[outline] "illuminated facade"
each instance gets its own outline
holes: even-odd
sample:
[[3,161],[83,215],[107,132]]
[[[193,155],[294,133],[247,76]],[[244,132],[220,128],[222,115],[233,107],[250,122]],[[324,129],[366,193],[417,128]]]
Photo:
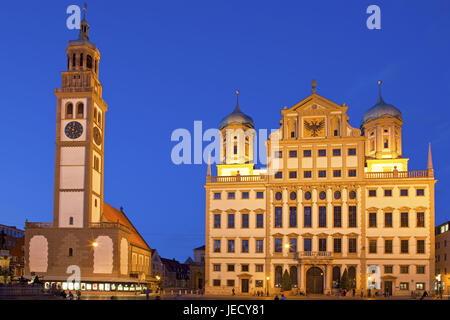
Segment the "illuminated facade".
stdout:
[[348,106],[337,104],[317,94],[314,80],[312,94],[290,108],[283,108],[280,129],[271,134],[266,144],[268,165],[266,169],[255,169],[252,156],[253,150],[254,122],[237,107],[234,112],[221,121],[221,164],[217,165],[217,176],[212,176],[208,165],[206,188],[206,292],[215,294],[237,292],[252,295],[255,291],[272,293],[281,291],[281,275],[287,270],[294,288],[307,293],[331,293],[339,288],[345,269],[351,286],[359,294],[361,289],[379,290],[394,295],[410,295],[412,291],[430,290],[434,282],[434,186],[435,182],[430,149],[427,170],[408,171],[408,158],[403,157],[401,140],[402,116],[398,109],[384,102],[380,92],[378,102],[365,113],[360,129],[351,127],[347,114]]
[[142,289],[151,279],[151,250],[125,214],[122,208],[118,210],[103,201],[104,183],[104,136],[106,104],[102,97],[102,86],[98,79],[100,52],[88,37],[89,26],[83,17],[78,40],[69,41],[67,49],[67,71],[62,72],[62,87],[54,90],[57,100],[56,143],[54,189],[54,214],[52,223],[26,222],[25,235],[25,276],[30,277],[36,275],[45,282],[46,287],[54,286],[66,289],[75,289],[99,291],[133,291]]
[[450,294],[450,234],[449,230],[450,226],[450,221],[447,222],[436,227],[436,249],[435,260],[436,264],[435,275],[435,290],[441,289],[446,294]]

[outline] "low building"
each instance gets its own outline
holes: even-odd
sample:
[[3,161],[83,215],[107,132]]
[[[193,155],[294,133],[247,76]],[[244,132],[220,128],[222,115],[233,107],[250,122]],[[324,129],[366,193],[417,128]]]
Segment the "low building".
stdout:
[[10,262],[10,266],[12,270],[13,276],[12,274],[13,279],[17,279],[23,276],[24,276],[24,260],[25,262],[24,253],[25,253],[24,246],[24,237],[21,237],[17,243],[15,245],[10,251],[11,260]]
[[189,265],[190,269],[190,275],[189,288],[192,290],[203,290],[205,281],[205,245],[197,248],[193,249],[194,255],[194,259],[188,258],[185,263],[185,264]]
[[169,259],[161,258],[161,263],[162,261],[164,267],[164,271],[162,279],[162,286],[166,291],[169,290],[188,289],[189,287],[190,272],[189,265],[184,264],[174,259]]
[[436,263],[435,272],[435,278],[436,280],[434,289],[437,290],[442,289],[446,294],[450,294],[450,234],[449,230],[450,226],[450,221],[448,221],[440,225],[435,228],[436,236],[436,244],[435,242],[436,250],[436,255],[435,259]]

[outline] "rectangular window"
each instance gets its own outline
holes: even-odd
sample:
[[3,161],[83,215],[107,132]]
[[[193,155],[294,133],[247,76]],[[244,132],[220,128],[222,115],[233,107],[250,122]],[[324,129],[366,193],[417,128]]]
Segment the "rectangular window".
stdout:
[[422,254],[425,253],[425,240],[417,240],[417,252],[418,254]]
[[219,264],[214,264],[213,266],[213,270],[216,271],[220,271],[221,269],[221,265]]
[[214,199],[217,200],[221,199],[221,193],[217,192],[215,193],[214,194]]
[[326,149],[319,149],[318,152],[318,157],[325,157],[326,155]]
[[321,178],[325,178],[326,176],[326,170],[319,170],[318,173],[318,177]]
[[275,238],[275,252],[280,253],[278,252],[282,252],[282,239],[280,238]]
[[312,239],[310,238],[304,238],[304,251],[308,252],[312,251]]
[[392,195],[392,190],[390,189],[385,189],[384,192],[384,196],[387,197],[391,197]]
[[409,283],[407,282],[401,282],[400,285],[400,290],[409,290]]
[[219,252],[221,251],[221,240],[214,240],[214,252],[218,253]]
[[384,223],[385,228],[392,228],[392,213],[390,212],[386,212],[384,213],[385,219],[385,223]]
[[423,265],[417,265],[416,268],[416,273],[419,274],[425,274],[425,266]]
[[385,265],[384,268],[384,273],[387,274],[392,274],[393,272],[393,266],[391,265]]
[[372,239],[370,240],[369,241],[369,253],[375,254],[377,251],[377,241],[376,239]]
[[249,270],[249,265],[247,264],[242,264],[241,267],[241,271],[246,272],[250,271]]
[[409,272],[409,266],[407,265],[400,265],[400,273],[403,274],[408,274]]
[[249,199],[249,192],[242,192],[242,199]]
[[289,158],[297,158],[297,150],[290,150],[289,153]]
[[320,252],[324,252],[327,251],[327,239],[325,238],[319,238],[319,250]]
[[349,253],[356,253],[357,251],[357,249],[356,244],[357,246],[356,238],[350,238],[348,239],[349,247]]
[[416,195],[419,196],[424,196],[424,189],[416,189]]
[[333,249],[334,253],[341,253],[342,251],[342,239],[340,238],[334,238],[333,241]]
[[221,282],[220,279],[214,279],[213,282],[213,286],[220,287]]
[[311,178],[312,176],[312,171],[308,170],[305,170],[304,173],[304,178]]
[[376,228],[377,226],[377,213],[375,212],[370,212],[369,215],[369,227],[372,228]]
[[214,228],[221,228],[221,214],[215,214],[214,217]]
[[376,190],[369,190],[369,197],[376,197]]
[[401,227],[408,227],[408,212],[402,212],[401,215]]
[[319,228],[326,228],[327,224],[326,211],[326,207],[324,206],[319,206]]
[[303,150],[303,157],[311,157],[311,150]]
[[408,196],[408,189],[401,189],[400,192],[400,196]]
[[341,170],[333,170],[333,177],[341,177]]
[[425,283],[423,282],[417,282],[416,285],[416,290],[425,290]]
[[294,179],[297,178],[297,171],[289,171],[289,177],[290,179]]
[[258,272],[264,272],[264,265],[262,264],[256,264],[255,267],[255,271]]
[[409,245],[409,241],[407,240],[401,240],[401,253],[408,253]]
[[311,228],[312,226],[311,221],[312,223],[311,214],[311,207],[309,206],[305,206],[304,209],[304,227],[307,228]]
[[249,214],[242,214],[241,228],[249,228]]
[[341,156],[341,149],[333,149],[332,152],[333,156]]
[[290,228],[294,228],[297,227],[297,207],[292,206],[290,207],[289,208],[289,226]]
[[417,212],[417,227],[425,227],[425,225],[424,212]]
[[242,247],[241,248],[241,252],[244,253],[248,253],[249,251],[249,240],[245,239],[243,239],[241,243]]
[[235,192],[229,192],[228,195],[228,199],[235,199]]
[[263,241],[262,239],[257,239],[256,242],[256,253],[262,253],[264,252]]
[[341,206],[334,206],[333,211],[333,216],[334,226],[335,228],[339,228],[342,227],[342,220],[341,213],[342,211]]
[[281,228],[282,226],[282,207],[275,207],[275,216],[274,227],[277,228]]
[[356,154],[356,148],[349,148],[348,151],[348,156],[355,156]]
[[274,176],[276,180],[277,179],[282,179],[282,171],[277,171],[279,172],[276,172]]
[[275,151],[274,153],[274,157],[277,158],[282,158],[282,151]]
[[357,210],[356,206],[349,206],[349,220],[348,227],[352,228],[356,228],[357,226]]
[[230,287],[234,287],[235,285],[235,280],[229,279],[231,280],[227,280],[227,286]]
[[348,176],[351,177],[356,177],[356,173],[357,173],[356,169],[349,169],[348,172]]
[[392,254],[393,252],[393,240],[391,239],[385,239],[385,254]]
[[264,226],[263,214],[260,213],[256,215],[256,228],[263,228]]
[[295,238],[290,238],[289,241],[289,252],[297,252],[297,239]]
[[233,214],[228,214],[228,228],[234,228],[235,226],[235,215]]
[[235,154],[239,153],[238,152],[238,149],[237,145],[234,145],[233,152]]
[[234,253],[235,251],[235,240],[228,240],[228,252],[230,253]]
[[256,194],[256,198],[259,199],[264,199],[264,192],[257,192]]
[[264,281],[262,280],[255,280],[255,287],[260,288],[262,288],[264,285]]

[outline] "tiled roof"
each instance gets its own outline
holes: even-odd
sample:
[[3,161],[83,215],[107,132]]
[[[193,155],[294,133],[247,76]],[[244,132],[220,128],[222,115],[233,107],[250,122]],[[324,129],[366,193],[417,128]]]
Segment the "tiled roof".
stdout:
[[127,217],[124,212],[117,209],[104,202],[103,217],[106,221],[111,222],[118,222],[123,225],[127,227],[131,230],[130,239],[131,244],[137,247],[150,251],[151,249]]

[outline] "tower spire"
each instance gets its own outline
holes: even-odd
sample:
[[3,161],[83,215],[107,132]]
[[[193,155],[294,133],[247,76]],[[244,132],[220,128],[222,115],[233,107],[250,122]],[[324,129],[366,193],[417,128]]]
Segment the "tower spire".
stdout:
[[433,176],[434,174],[434,172],[432,160],[431,143],[429,143],[428,154],[427,166],[427,170],[429,174],[429,176]]
[[237,111],[241,112],[241,110],[239,106],[239,94],[240,94],[239,90],[236,90],[236,96],[237,100],[235,110],[233,111]]
[[382,81],[380,80],[378,81],[379,91],[379,97],[378,102],[383,102],[382,96],[381,93],[381,89]]
[[79,40],[89,40],[88,32],[89,30],[89,25],[86,20],[86,17],[87,3],[84,3],[83,12],[83,19],[80,24]]

